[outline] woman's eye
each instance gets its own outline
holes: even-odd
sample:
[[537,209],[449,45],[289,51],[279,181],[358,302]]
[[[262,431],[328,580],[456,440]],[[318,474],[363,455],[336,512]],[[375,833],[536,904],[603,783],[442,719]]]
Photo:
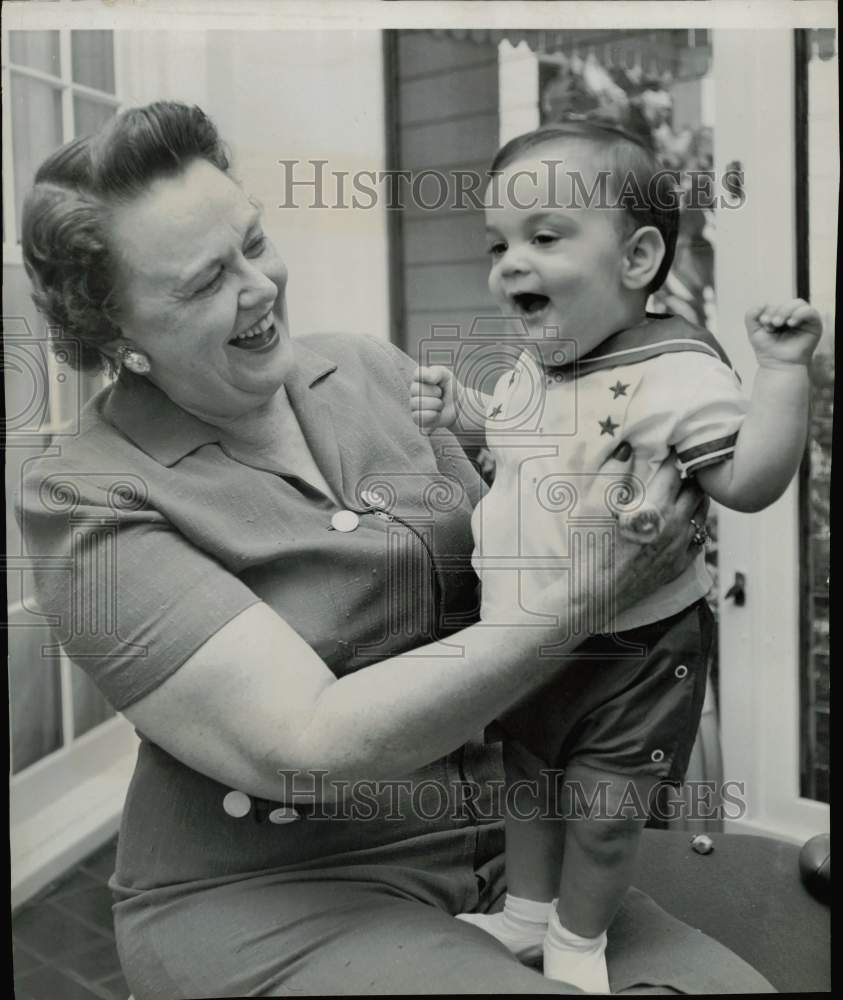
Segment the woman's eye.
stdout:
[[199,295],[208,293],[216,289],[221,281],[223,271],[221,267],[206,284],[196,289],[194,294]]
[[260,256],[263,252],[266,246],[267,241],[265,236],[263,234],[251,241],[247,246],[245,252],[247,256],[252,257]]

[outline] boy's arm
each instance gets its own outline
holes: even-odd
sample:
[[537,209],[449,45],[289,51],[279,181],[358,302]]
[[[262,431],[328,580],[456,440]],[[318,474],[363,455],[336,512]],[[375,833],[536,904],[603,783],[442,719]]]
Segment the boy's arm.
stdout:
[[452,428],[455,434],[482,434],[485,439],[486,423],[486,418],[492,405],[493,396],[478,390],[462,386],[457,381],[457,405],[458,413],[455,426]]
[[822,330],[819,314],[801,299],[777,307],[761,307],[746,316],[747,327],[759,364],[748,411],[739,432],[731,460],[699,470],[696,477],[703,489],[714,499],[731,509],[748,513],[762,509],[780,497],[799,467],[807,435],[810,395],[808,366]]

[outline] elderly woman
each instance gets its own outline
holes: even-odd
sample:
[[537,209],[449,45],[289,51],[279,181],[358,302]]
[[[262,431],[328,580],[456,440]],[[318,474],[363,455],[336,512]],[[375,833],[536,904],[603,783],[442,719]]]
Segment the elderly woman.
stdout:
[[[53,559],[36,559],[38,599],[44,612],[57,618],[64,647],[139,732],[139,756],[123,814],[113,889],[117,943],[135,1000],[209,996],[396,993],[559,993],[567,988],[520,964],[492,938],[451,915],[498,906],[504,894],[501,820],[491,798],[502,777],[494,745],[482,743],[483,727],[510,705],[560,676],[577,639],[565,625],[572,614],[596,617],[608,585],[622,607],[679,572],[691,558],[689,522],[698,500],[666,468],[656,482],[668,529],[656,546],[620,548],[591,574],[564,574],[548,592],[535,629],[477,623],[469,518],[483,486],[456,440],[445,432],[422,436],[408,414],[409,358],[372,338],[330,335],[290,339],[285,304],[286,268],[263,229],[259,211],[229,175],[229,160],[214,126],[198,108],[161,102],[121,114],[94,138],[74,140],[44,162],[24,208],[23,253],[37,304],[89,368],[105,362],[119,374],[88,406],[79,436],[38,461],[24,480],[20,516],[32,555],[74,560],[72,573],[57,573]],[[615,990],[660,983],[680,991],[757,986],[736,956],[673,921],[642,894],[631,893],[609,962]],[[670,962],[649,949],[673,934]]]

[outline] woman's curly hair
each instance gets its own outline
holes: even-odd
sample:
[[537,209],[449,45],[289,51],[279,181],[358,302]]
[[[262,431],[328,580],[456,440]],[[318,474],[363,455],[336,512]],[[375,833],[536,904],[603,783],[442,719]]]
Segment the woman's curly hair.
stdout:
[[195,159],[204,159],[226,173],[229,167],[229,154],[212,122],[201,109],[176,102],[163,101],[127,110],[110,120],[97,134],[72,140],[47,158],[36,173],[34,185],[24,200],[22,220],[22,248],[25,267],[33,287],[33,302],[49,323],[51,343],[55,351],[64,348],[69,340],[78,343],[78,350],[66,352],[80,370],[112,369],[112,363],[101,347],[120,336],[120,312],[117,290],[117,255],[109,240],[109,212],[143,194],[156,179],[179,174]]

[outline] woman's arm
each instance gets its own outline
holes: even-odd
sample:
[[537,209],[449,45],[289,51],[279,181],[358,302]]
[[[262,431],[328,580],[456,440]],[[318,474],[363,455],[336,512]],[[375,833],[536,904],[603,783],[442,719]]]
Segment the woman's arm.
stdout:
[[[338,679],[291,627],[264,604],[241,611],[161,685],[125,710],[125,715],[145,736],[191,767],[223,783],[269,799],[289,799],[289,788],[278,772],[325,770],[329,779],[384,779],[402,776],[460,746],[490,720],[553,677],[582,638],[571,639],[564,624],[528,629],[479,623],[449,637],[447,643],[426,645]],[[569,593],[564,579],[544,593],[545,610],[560,617],[600,605],[611,578],[620,610],[681,571],[693,556],[688,552],[689,522],[698,505],[699,493],[678,489],[678,477],[666,466],[650,487],[666,517],[666,528],[658,542],[642,548],[621,541],[580,589]],[[553,656],[536,654],[541,647],[558,643]],[[303,790],[311,790],[305,773]]]

